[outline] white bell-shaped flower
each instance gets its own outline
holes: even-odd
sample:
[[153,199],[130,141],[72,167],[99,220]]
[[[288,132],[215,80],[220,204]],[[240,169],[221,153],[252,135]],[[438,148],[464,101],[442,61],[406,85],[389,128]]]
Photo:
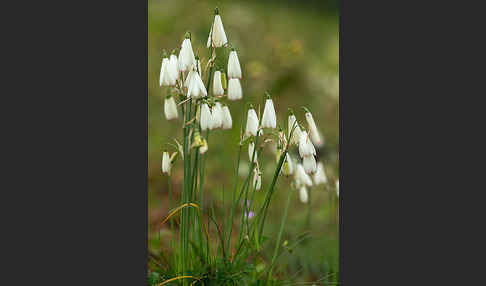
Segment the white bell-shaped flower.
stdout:
[[295,181],[297,186],[299,187],[303,185],[310,186],[312,186],[312,181],[309,175],[306,173],[302,164],[297,164],[296,167],[294,175]]
[[221,72],[220,71],[216,71],[214,72],[213,85],[213,95],[216,96],[220,96],[224,95],[224,90],[222,84],[221,76]]
[[189,97],[197,98],[202,97],[206,97],[207,95],[206,87],[204,85],[200,76],[196,71],[194,74],[193,72],[193,77],[189,84],[187,97],[188,96]]
[[201,130],[204,131],[210,128],[212,121],[212,117],[211,112],[207,103],[203,103],[201,106],[200,115],[200,122]]
[[224,129],[231,129],[232,127],[232,118],[230,112],[229,107],[225,105],[222,109],[223,110],[222,127]]
[[187,32],[186,37],[182,43],[178,58],[179,70],[183,72],[191,69],[192,65],[195,63],[195,57],[193,51],[189,33],[188,34]]
[[306,131],[302,131],[301,135],[299,139],[299,153],[302,158],[303,158],[306,156],[316,155],[316,152],[314,146],[311,141]]
[[[210,33],[208,37],[207,47],[209,48],[211,43],[212,43],[213,47],[220,47],[226,44],[227,43],[227,39],[222,22],[221,18],[218,12],[217,8],[216,8],[214,21],[210,31]],[[212,42],[211,40],[212,37]]]
[[228,78],[236,78],[241,79],[242,77],[241,69],[238,57],[236,52],[233,48],[229,55],[228,64]]
[[171,164],[169,154],[168,152],[163,152],[162,159],[162,172],[165,173],[170,174],[171,168]]
[[299,198],[302,203],[307,203],[308,201],[308,191],[306,187],[305,186],[301,186],[299,189]]
[[211,124],[210,129],[214,129],[219,128],[222,126],[222,121],[223,113],[221,105],[219,102],[216,102],[214,106],[212,107],[211,112]]
[[173,96],[169,96],[171,97],[165,98],[164,105],[164,110],[165,116],[167,120],[170,120],[178,118],[178,113],[177,106],[176,104]]
[[306,173],[310,174],[315,172],[317,168],[317,166],[315,158],[313,155],[303,156],[303,166]]
[[240,82],[240,80],[236,78],[230,78],[228,82],[228,99],[231,100],[238,100],[242,98],[242,88]]
[[[258,153],[258,151],[255,151],[255,144],[252,142],[250,142],[248,146],[248,153],[250,162],[251,162],[253,157],[253,163],[257,163]],[[254,151],[255,153],[254,158],[253,155]]]
[[339,180],[337,180],[336,183],[336,193],[339,198]]
[[258,167],[256,167],[253,172],[254,172],[253,177],[253,185],[256,191],[261,189],[261,185],[262,181],[261,174],[259,171]]
[[171,86],[175,85],[176,81],[177,80],[173,78],[170,71],[171,67],[170,66],[170,62],[169,58],[165,57],[164,57],[162,61],[160,76],[159,83],[160,86]]
[[267,100],[266,101],[262,118],[262,123],[261,123],[263,128],[276,128],[276,115],[272,99],[268,96]]
[[[302,132],[300,128],[298,123],[297,123],[295,115],[291,114],[288,118],[288,133],[289,139],[292,131],[292,128],[294,128],[294,130],[292,134],[292,137],[290,141],[291,144],[297,144],[298,146],[301,135]],[[294,126],[294,122],[295,124],[295,129]]]
[[251,107],[248,111],[247,122],[246,124],[245,135],[248,136],[252,135],[255,136],[257,135],[258,128],[258,124],[259,124],[257,115],[254,109],[252,108]]
[[327,177],[326,175],[324,166],[322,162],[319,162],[317,165],[317,169],[313,177],[314,183],[316,185],[322,184],[326,184],[327,182]]
[[174,54],[173,53],[170,57],[169,62],[169,72],[174,81],[177,81],[179,78],[179,72],[178,59],[176,55]]
[[315,122],[311,113],[306,110],[305,117],[308,124],[309,134],[313,143],[317,146],[321,146],[323,141],[322,140],[319,132],[316,126]]

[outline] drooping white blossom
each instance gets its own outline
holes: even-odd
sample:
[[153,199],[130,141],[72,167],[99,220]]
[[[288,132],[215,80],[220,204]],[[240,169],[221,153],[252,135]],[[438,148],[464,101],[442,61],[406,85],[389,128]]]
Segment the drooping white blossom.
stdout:
[[259,124],[257,115],[254,109],[252,108],[251,107],[248,111],[247,121],[246,125],[245,134],[247,136],[251,136],[251,135],[255,136],[257,135],[258,125]]
[[301,164],[297,164],[295,169],[294,178],[297,186],[299,187],[303,185],[310,186],[312,186],[312,181],[310,177],[305,171],[302,165]]
[[221,77],[221,73],[220,71],[216,71],[214,72],[213,85],[213,95],[216,96],[220,96],[224,95],[224,90],[222,84]]
[[313,177],[314,183],[316,185],[322,184],[326,184],[327,182],[327,177],[326,175],[324,166],[322,162],[319,162],[317,165],[317,169]]
[[238,57],[236,52],[234,49],[230,52],[228,62],[228,78],[236,78],[241,79],[242,77],[241,69]]
[[164,110],[165,116],[167,120],[170,120],[178,118],[178,113],[177,106],[176,104],[173,96],[168,97],[170,98],[165,98],[164,105]]
[[339,198],[339,180],[337,180],[336,183],[336,193]]
[[[298,122],[297,124],[296,119],[295,115],[291,114],[288,119],[288,133],[289,139],[292,131],[292,128],[294,128],[294,130],[292,134],[292,137],[290,141],[291,144],[295,144],[298,145],[301,135],[302,132],[300,128]],[[294,126],[294,122],[295,124],[295,129]]]
[[307,203],[308,201],[308,191],[306,187],[305,186],[301,186],[299,189],[299,198],[302,203]]
[[[220,47],[226,44],[227,43],[227,39],[222,22],[221,18],[219,14],[216,14],[214,20],[213,24],[210,30],[210,32],[208,38],[207,46],[209,49],[211,42],[213,46],[214,47]],[[211,39],[211,35],[212,37],[212,42]]]
[[171,66],[170,68],[170,63],[169,58],[165,57],[164,57],[162,61],[160,76],[159,83],[160,86],[171,86],[175,85],[176,81],[172,76],[170,72]]
[[163,152],[162,161],[162,166],[161,164],[162,170],[162,172],[165,173],[170,174],[171,168],[171,164],[169,154],[168,152]]
[[286,153],[286,158],[283,167],[283,173],[285,176],[289,176],[293,174],[293,163],[291,158],[289,154],[290,153]]
[[315,122],[311,113],[307,111],[305,114],[305,117],[308,124],[309,134],[314,145],[318,146],[322,145],[322,140],[319,132],[316,126]]
[[169,61],[169,69],[168,69],[171,76],[174,81],[174,82],[179,79],[179,72],[178,59],[176,55],[175,54],[171,54]]
[[303,166],[306,173],[310,174],[315,172],[317,168],[315,157],[313,155],[303,156]]
[[214,106],[211,109],[211,123],[210,127],[211,131],[213,129],[220,128],[222,125],[222,121],[223,113],[221,105],[221,103],[217,102],[216,102]]
[[229,107],[225,105],[222,109],[223,110],[222,127],[224,129],[231,129],[232,127],[232,118],[230,112]]
[[202,97],[206,97],[207,95],[206,87],[204,85],[200,76],[196,71],[193,75],[192,79],[189,84],[187,96],[190,97],[197,98]]
[[272,99],[268,98],[267,97],[266,101],[262,118],[262,123],[261,123],[263,128],[276,128],[276,115]]
[[230,78],[228,82],[228,99],[231,100],[238,100],[242,98],[242,90],[240,82],[240,80],[236,78]]
[[207,103],[203,103],[201,106],[200,115],[200,122],[201,130],[204,131],[210,128],[210,126],[212,118],[211,112]]
[[186,37],[182,43],[178,58],[179,70],[183,72],[191,69],[192,66],[195,62],[195,58],[193,50],[189,35],[186,35]]
[[304,156],[316,155],[316,152],[314,147],[306,131],[302,131],[301,135],[299,139],[299,153],[302,159]]

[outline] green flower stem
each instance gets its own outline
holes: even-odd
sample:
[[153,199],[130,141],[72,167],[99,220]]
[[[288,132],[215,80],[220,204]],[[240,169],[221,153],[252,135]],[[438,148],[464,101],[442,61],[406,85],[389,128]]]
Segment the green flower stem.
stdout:
[[269,270],[267,278],[267,283],[271,277],[274,265],[277,257],[283,231],[288,213],[288,211],[292,195],[294,191],[291,188],[288,193],[287,199],[284,211],[284,214],[282,218],[280,229],[278,234],[274,252]]
[[237,160],[234,177],[235,177],[234,186],[232,194],[232,205],[229,218],[226,223],[227,227],[227,231],[228,235],[227,240],[227,247],[226,247],[229,251],[231,235],[232,231],[232,227],[233,219],[236,203],[235,199],[237,187],[238,179],[238,175],[240,162],[242,145],[240,143],[239,147]]

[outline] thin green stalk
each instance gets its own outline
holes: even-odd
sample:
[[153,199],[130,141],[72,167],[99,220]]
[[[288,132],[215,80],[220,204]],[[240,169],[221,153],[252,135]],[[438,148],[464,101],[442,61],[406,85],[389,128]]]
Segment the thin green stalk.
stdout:
[[232,194],[232,205],[229,218],[227,222],[227,229],[228,227],[227,233],[229,233],[227,239],[227,248],[229,251],[231,235],[232,231],[232,227],[233,219],[236,203],[235,199],[237,187],[238,177],[239,168],[240,162],[242,145],[240,143],[239,146],[237,161],[236,164],[234,178],[235,176],[234,186]]
[[278,234],[274,252],[269,270],[267,278],[267,282],[271,277],[274,265],[277,257],[281,239],[286,220],[291,199],[292,193],[293,195],[293,189],[289,190],[283,216],[282,219],[279,232]]
[[[168,183],[169,201],[169,210],[172,210],[173,206],[173,197],[171,183],[171,176],[169,171],[168,178]],[[170,218],[170,228],[172,235],[173,233],[173,220],[174,219]]]

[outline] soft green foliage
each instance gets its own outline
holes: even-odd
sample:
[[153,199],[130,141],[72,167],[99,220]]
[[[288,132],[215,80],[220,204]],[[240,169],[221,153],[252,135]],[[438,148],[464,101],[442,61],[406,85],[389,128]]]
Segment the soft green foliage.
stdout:
[[[339,267],[338,220],[338,203],[333,184],[339,175],[338,145],[339,141],[338,104],[338,27],[336,11],[316,11],[310,8],[279,5],[279,1],[264,4],[257,1],[159,1],[149,0],[149,167],[149,266],[148,283],[153,286],[178,276],[182,261],[186,263],[185,274],[201,278],[204,285],[290,285],[294,283],[313,282],[317,285],[336,285],[338,278]],[[216,5],[218,5],[228,39],[237,49],[243,73],[243,100],[228,103],[233,117],[233,130],[213,130],[208,134],[201,134],[208,140],[209,150],[202,156],[192,153],[192,162],[185,162],[179,155],[169,178],[160,174],[161,153],[163,149],[176,150],[166,143],[174,144],[173,137],[184,145],[184,138],[181,134],[182,120],[166,121],[163,115],[163,101],[168,89],[158,87],[161,49],[179,48],[186,31],[191,30],[194,52],[200,56],[203,71],[209,58],[206,41]],[[300,106],[308,106],[326,140],[325,146],[318,150],[319,160],[325,164],[330,185],[311,187],[310,221],[307,226],[308,207],[299,201],[297,192],[290,188],[291,178],[273,176],[280,166],[268,144],[259,152],[260,168],[263,173],[262,189],[256,192],[250,186],[253,165],[248,162],[247,141],[240,147],[240,126],[246,123],[247,103],[253,103],[258,113],[258,105],[263,112],[262,98],[265,90],[269,90],[274,101],[279,125],[286,129],[287,108],[292,107],[300,123],[306,125]],[[210,240],[205,239],[204,229],[196,222],[199,214],[194,208],[182,209],[187,233],[182,235],[180,213],[161,228],[160,223],[171,210],[189,200],[182,191],[190,182],[183,175],[196,170],[198,181],[203,187],[202,221],[209,230]],[[253,220],[244,220],[243,203],[247,198],[254,202],[252,210],[262,215]],[[226,68],[229,49],[217,48],[216,68]],[[165,285],[191,284],[194,279],[182,279]],[[288,151],[298,159],[298,153],[294,147]],[[174,202],[169,204],[169,184]],[[275,256],[275,264],[270,275],[270,269]],[[197,196],[196,203],[200,204],[201,197]],[[196,156],[199,160],[194,170]],[[290,197],[289,209],[285,208]],[[202,77],[206,85],[206,73]],[[280,247],[276,242],[280,236]]]

